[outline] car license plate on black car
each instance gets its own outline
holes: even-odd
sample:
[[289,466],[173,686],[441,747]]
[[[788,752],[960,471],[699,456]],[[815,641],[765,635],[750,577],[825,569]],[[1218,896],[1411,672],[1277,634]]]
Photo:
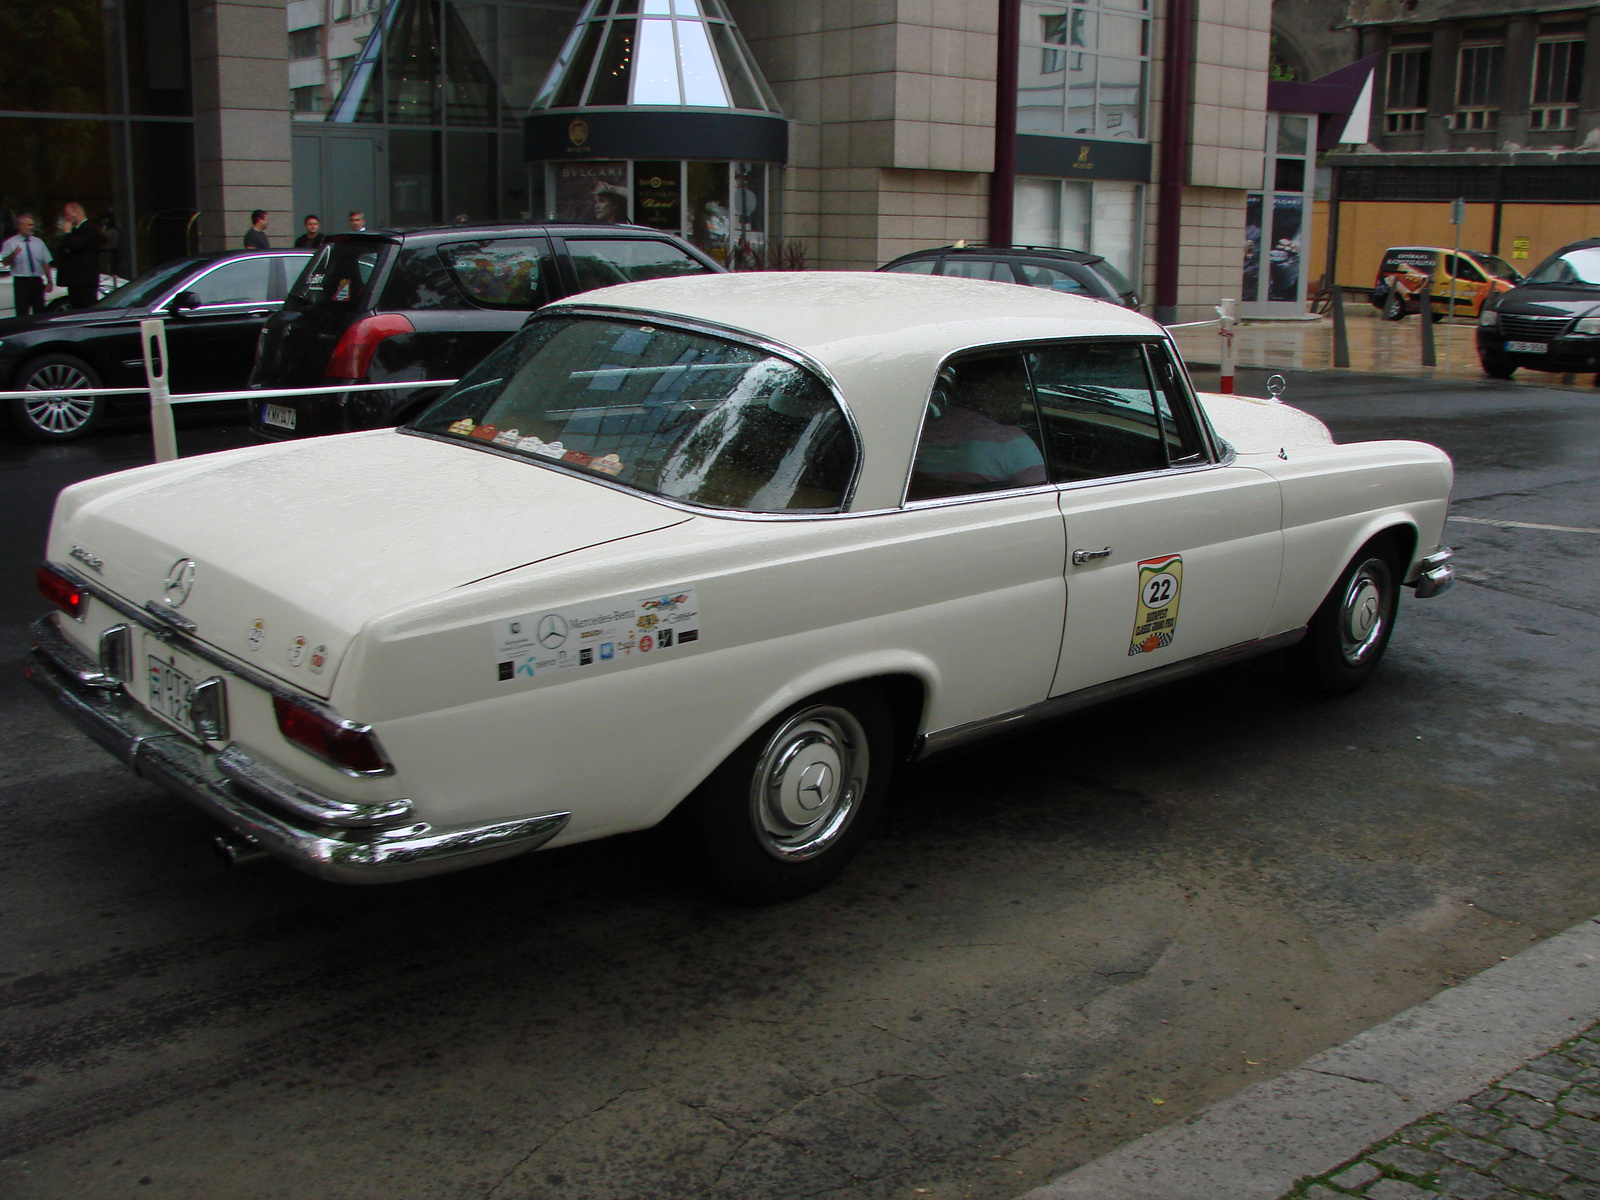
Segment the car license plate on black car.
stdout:
[[296,426],[297,413],[295,409],[288,406],[272,404],[264,404],[262,412],[262,423],[290,430],[295,430]]
[[192,727],[192,708],[194,681],[189,675],[177,669],[174,664],[151,655],[147,657],[150,706],[152,710],[185,730]]
[[1518,341],[1507,341],[1504,345],[1505,350],[1512,353],[1543,354],[1547,353],[1549,348],[1547,343]]

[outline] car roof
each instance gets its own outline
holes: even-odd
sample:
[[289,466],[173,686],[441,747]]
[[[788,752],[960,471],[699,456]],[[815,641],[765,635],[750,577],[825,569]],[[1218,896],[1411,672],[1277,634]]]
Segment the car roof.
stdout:
[[895,259],[878,269],[883,270],[902,262],[947,256],[963,256],[1028,255],[1060,259],[1082,264],[1091,264],[1105,261],[1103,256],[1090,252],[1060,247],[1029,245],[998,246],[978,244],[968,244],[961,246],[953,245],[927,248],[910,252]]
[[541,315],[558,315],[567,308],[641,310],[710,324],[797,349],[823,367],[838,383],[863,437],[866,466],[853,508],[897,506],[930,389],[943,360],[962,351],[1021,342],[1112,336],[1166,337],[1161,325],[1115,303],[1007,283],[882,272],[806,271],[709,274],[618,285],[569,297],[541,309]]
[[342,231],[326,235],[325,242],[369,240],[388,243],[457,240],[482,236],[503,236],[519,234],[590,234],[603,231],[609,236],[683,240],[670,231],[630,224],[572,221],[520,222],[477,222],[397,229],[370,229],[363,231]]

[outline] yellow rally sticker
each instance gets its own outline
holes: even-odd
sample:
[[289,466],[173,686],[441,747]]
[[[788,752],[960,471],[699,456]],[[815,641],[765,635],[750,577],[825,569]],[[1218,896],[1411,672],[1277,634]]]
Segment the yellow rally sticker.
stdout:
[[1170,645],[1175,635],[1182,581],[1182,556],[1175,554],[1138,562],[1138,592],[1135,617],[1129,652],[1130,656],[1154,651]]

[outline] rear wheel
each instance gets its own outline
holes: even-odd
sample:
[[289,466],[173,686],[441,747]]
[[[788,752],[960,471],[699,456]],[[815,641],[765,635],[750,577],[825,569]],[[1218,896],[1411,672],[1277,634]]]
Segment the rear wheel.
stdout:
[[891,765],[893,736],[887,705],[876,689],[862,686],[832,690],[802,702],[768,723],[723,763],[694,797],[701,844],[713,874],[729,896],[744,903],[771,903],[795,898],[821,888],[842,870],[869,834],[883,801]]
[[[101,421],[106,407],[104,397],[66,394],[11,401],[12,417],[23,436],[35,441],[54,442],[70,441],[86,435]],[[15,390],[55,391],[78,388],[93,389],[101,386],[98,375],[90,365],[71,355],[56,354],[43,356],[25,364],[16,377]]]
[[1403,298],[1397,288],[1392,288],[1383,302],[1382,315],[1385,320],[1398,321],[1404,318],[1406,314],[1406,306]]
[[1397,612],[1401,570],[1392,537],[1381,536],[1368,542],[1354,557],[1309,623],[1306,637],[1290,651],[1290,662],[1298,677],[1312,689],[1329,695],[1349,693],[1360,687],[1378,666],[1391,636]]

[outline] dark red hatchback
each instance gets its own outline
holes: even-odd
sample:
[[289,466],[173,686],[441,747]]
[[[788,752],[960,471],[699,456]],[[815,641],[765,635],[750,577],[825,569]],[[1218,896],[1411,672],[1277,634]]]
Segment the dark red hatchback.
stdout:
[[[715,261],[672,235],[634,226],[542,223],[449,226],[414,230],[334,235],[302,274],[262,333],[250,387],[272,389],[460,377],[520,328],[531,312],[552,300],[617,283],[724,270]],[[440,389],[386,390],[268,398],[251,406],[251,428],[261,437],[283,439],[394,425],[424,408]]]

